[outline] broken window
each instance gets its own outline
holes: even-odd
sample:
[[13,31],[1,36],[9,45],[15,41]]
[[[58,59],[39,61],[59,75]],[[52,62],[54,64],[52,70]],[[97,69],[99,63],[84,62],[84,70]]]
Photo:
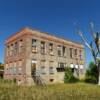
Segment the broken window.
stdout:
[[23,40],[21,39],[19,42],[19,53],[22,53],[23,51],[23,46],[24,48],[23,44]]
[[58,62],[58,67],[56,68],[57,70],[57,72],[64,72],[65,71],[66,63]]
[[18,44],[19,43],[15,42],[15,49],[14,54],[17,54],[18,50]]
[[61,47],[59,44],[57,48],[58,52],[58,56],[61,56],[62,55],[61,50],[62,52]]
[[13,74],[17,74],[17,62],[14,62],[12,69],[13,73]]
[[65,68],[66,66],[66,64],[64,63],[59,62],[58,65],[59,68]]
[[46,74],[45,65],[45,60],[42,60],[41,63],[41,74]]
[[50,74],[54,74],[54,63],[55,62],[51,61],[49,63],[49,72]]
[[18,63],[18,74],[22,74],[22,60],[19,60]]
[[66,54],[66,47],[64,46],[63,45],[62,50],[63,56],[67,55]]
[[79,57],[81,61],[82,59],[82,50],[79,51]]
[[53,55],[53,43],[50,43],[49,46],[49,51],[50,55]]
[[41,74],[46,74],[45,67],[46,66],[41,66]]
[[44,54],[45,54],[46,50],[45,52],[45,42],[42,41],[41,44],[41,53]]
[[54,74],[54,68],[53,67],[49,67],[49,72],[50,74]]
[[76,57],[77,55],[77,49],[75,49],[74,54]]
[[7,52],[7,56],[10,56],[10,47],[8,45],[6,50]]
[[13,44],[11,44],[10,49],[10,56],[13,56],[14,51],[13,48],[14,50]]
[[37,52],[37,43],[36,45],[37,41],[36,39],[32,39],[32,52],[35,53]]
[[70,58],[72,58],[72,48],[70,48]]

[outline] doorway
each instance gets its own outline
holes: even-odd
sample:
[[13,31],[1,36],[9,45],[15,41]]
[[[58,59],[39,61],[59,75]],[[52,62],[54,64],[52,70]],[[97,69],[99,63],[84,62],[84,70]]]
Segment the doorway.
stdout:
[[33,78],[36,76],[36,63],[38,63],[34,60],[32,60],[31,70],[31,74]]

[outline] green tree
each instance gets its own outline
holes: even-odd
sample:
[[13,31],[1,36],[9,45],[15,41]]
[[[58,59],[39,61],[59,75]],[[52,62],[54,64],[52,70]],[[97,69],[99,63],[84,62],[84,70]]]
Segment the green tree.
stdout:
[[85,82],[92,83],[98,83],[98,69],[96,65],[95,66],[94,62],[90,62],[88,69],[86,71],[86,75]]
[[72,70],[70,67],[67,67],[65,70],[64,83],[73,83],[78,81],[78,79],[74,77]]

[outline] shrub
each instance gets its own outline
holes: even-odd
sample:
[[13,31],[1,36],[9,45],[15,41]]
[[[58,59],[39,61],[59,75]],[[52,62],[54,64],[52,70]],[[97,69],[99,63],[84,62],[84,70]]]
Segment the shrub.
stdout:
[[85,82],[88,83],[92,83],[96,84],[97,83],[97,79],[95,77],[91,76],[87,77],[86,76]]
[[86,72],[85,78],[86,76],[85,81],[85,82],[90,83],[96,83],[94,84],[98,83],[98,69],[96,65],[92,62],[90,62],[89,67]]
[[74,76],[71,68],[69,67],[68,66],[65,70],[64,83],[74,83],[79,81],[80,80],[75,77]]

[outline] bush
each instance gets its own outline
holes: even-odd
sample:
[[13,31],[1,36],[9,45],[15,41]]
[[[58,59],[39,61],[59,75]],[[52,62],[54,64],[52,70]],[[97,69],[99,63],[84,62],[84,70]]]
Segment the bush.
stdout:
[[85,82],[89,83],[93,83],[97,84],[98,82],[98,69],[96,65],[92,62],[89,64],[89,68],[87,69],[85,77],[86,77],[85,80]]
[[90,76],[88,77],[86,77],[85,82],[88,83],[92,83],[96,84],[97,83],[97,79],[96,78],[92,76],[93,77]]
[[75,77],[74,76],[71,68],[69,67],[68,66],[65,70],[64,83],[74,83],[79,81],[80,80]]

